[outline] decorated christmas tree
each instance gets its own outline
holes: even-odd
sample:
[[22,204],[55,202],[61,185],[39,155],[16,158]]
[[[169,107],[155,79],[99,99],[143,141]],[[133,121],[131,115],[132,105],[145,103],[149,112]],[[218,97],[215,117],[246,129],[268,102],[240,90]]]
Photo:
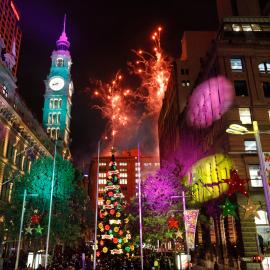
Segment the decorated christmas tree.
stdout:
[[112,158],[109,166],[110,166],[109,170],[107,174],[106,184],[103,196],[103,204],[100,208],[99,213],[98,228],[98,232],[97,236],[98,244],[97,257],[105,256],[105,257],[118,255],[123,256],[129,257],[134,251],[134,246],[131,241],[131,236],[130,232],[127,227],[128,225],[129,219],[125,213],[126,203],[122,192],[119,183],[119,172],[117,169],[115,158],[113,153]]

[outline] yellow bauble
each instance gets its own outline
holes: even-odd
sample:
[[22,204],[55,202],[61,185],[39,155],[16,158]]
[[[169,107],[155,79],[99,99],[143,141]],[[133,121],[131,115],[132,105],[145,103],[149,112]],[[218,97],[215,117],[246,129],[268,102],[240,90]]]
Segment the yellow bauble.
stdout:
[[102,249],[103,253],[107,253],[108,252],[108,248],[106,247],[105,247]]
[[118,212],[116,214],[117,219],[118,218],[122,215]]
[[106,203],[107,205],[111,203],[111,200],[106,200]]
[[122,245],[120,244],[118,244],[117,247],[119,249],[121,249]]
[[99,223],[98,227],[99,225],[99,228],[103,228],[103,223]]
[[115,227],[114,230],[114,232],[118,232],[119,231],[119,227]]
[[100,228],[100,231],[103,232],[104,232],[104,228]]
[[125,243],[129,242],[128,241],[126,237],[124,238],[123,239],[124,244]]
[[134,251],[134,245],[131,245],[130,247],[131,251]]

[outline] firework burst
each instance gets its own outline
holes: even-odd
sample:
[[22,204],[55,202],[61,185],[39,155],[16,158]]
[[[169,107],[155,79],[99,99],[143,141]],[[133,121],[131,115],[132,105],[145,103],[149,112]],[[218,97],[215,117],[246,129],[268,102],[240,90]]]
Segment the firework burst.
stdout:
[[148,92],[146,96],[144,95],[141,96],[145,101],[149,112],[154,113],[159,112],[162,104],[162,100],[164,96],[167,86],[169,79],[171,62],[162,49],[160,40],[162,28],[158,27],[157,31],[152,34],[151,38],[154,44],[153,53],[141,50],[135,51],[133,50],[137,57],[137,61],[134,63],[128,63],[133,73],[134,73],[140,77],[142,82],[141,85]]
[[129,124],[129,113],[131,109],[131,104],[130,99],[131,101],[132,94],[131,90],[126,88],[122,87],[123,76],[118,72],[112,81],[108,83],[104,83],[101,81],[97,81],[95,84],[95,88],[93,94],[93,98],[97,99],[99,104],[94,105],[93,108],[101,111],[103,118],[108,120],[109,127],[108,127],[113,138],[121,129]]

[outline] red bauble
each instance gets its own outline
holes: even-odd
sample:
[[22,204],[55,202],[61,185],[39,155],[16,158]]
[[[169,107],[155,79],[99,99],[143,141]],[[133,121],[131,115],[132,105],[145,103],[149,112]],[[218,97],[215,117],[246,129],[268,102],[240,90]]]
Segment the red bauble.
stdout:
[[115,203],[114,201],[114,206],[117,206],[118,204],[117,200]]
[[111,191],[109,193],[108,191],[108,196],[111,197],[115,194]]
[[101,247],[102,246],[104,245],[104,241],[102,239],[100,242]]
[[246,196],[248,196],[247,190],[246,189],[246,185],[249,179],[240,179],[240,178],[236,170],[231,170],[230,175],[230,179],[226,179],[223,181],[229,185],[229,189],[227,190],[227,194],[229,197],[233,195],[235,193],[241,193]]
[[178,229],[179,227],[179,223],[174,216],[172,216],[168,219],[167,223],[169,227],[169,229]]
[[121,230],[119,230],[119,235],[122,236],[123,235],[123,231]]
[[108,226],[107,224],[105,227],[105,231],[106,229],[108,231],[110,228],[109,224]]
[[31,223],[34,224],[39,224],[40,218],[40,216],[36,214],[34,214],[31,218]]
[[104,214],[100,212],[99,216],[101,216],[99,217],[103,219],[104,218]]
[[100,256],[100,252],[98,250],[96,253],[97,258],[98,257]]
[[113,238],[113,243],[117,244],[118,242],[118,238],[113,237],[115,238]]
[[110,210],[110,215],[114,215],[115,214],[115,210],[113,209]]

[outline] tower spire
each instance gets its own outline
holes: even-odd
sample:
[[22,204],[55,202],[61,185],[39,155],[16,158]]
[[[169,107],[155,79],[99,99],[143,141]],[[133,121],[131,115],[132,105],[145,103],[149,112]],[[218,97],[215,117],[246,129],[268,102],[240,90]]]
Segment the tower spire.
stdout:
[[61,36],[59,38],[56,43],[58,51],[59,50],[64,50],[64,51],[68,50],[70,46],[70,42],[68,40],[66,33],[66,14],[64,15],[63,30]]

